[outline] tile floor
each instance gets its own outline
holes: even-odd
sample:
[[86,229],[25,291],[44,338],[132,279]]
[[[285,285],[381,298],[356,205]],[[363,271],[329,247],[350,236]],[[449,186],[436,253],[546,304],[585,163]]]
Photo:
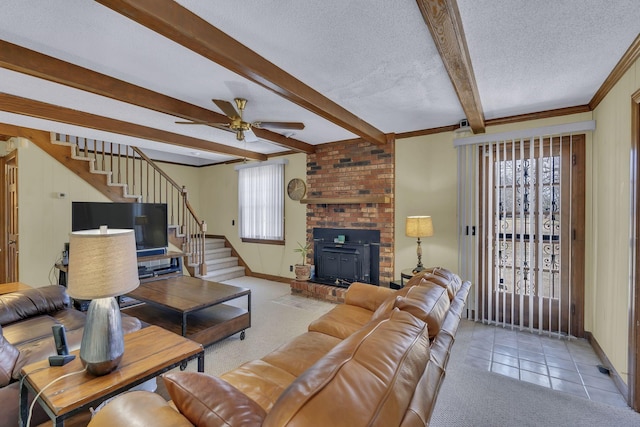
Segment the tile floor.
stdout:
[[477,368],[486,370],[560,391],[580,396],[584,398],[626,408],[627,404],[610,377],[600,372],[597,367],[601,362],[588,342],[584,339],[564,339],[535,334],[527,331],[520,331],[475,323],[472,338],[465,362]]

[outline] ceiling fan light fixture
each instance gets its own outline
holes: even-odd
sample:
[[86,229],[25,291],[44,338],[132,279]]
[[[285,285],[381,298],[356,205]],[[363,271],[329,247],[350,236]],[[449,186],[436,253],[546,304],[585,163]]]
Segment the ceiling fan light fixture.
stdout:
[[[254,142],[260,141],[254,133],[252,128],[262,129],[269,128],[292,129],[297,129],[301,130],[305,127],[304,123],[298,122],[257,121],[251,122],[247,122],[243,120],[243,112],[247,104],[247,100],[242,98],[234,98],[237,109],[228,101],[216,99],[211,100],[227,117],[231,121],[228,123],[216,123],[198,120],[185,122],[175,122],[181,124],[195,124],[208,125],[235,133],[237,141]],[[288,138],[295,134],[291,132],[284,135]]]

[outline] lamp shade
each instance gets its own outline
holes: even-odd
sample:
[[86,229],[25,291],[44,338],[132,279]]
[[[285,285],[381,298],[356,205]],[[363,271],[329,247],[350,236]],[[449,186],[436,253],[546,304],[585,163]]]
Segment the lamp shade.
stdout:
[[135,238],[133,230],[109,229],[103,226],[100,230],[87,230],[70,233],[69,249],[68,280],[67,293],[74,299],[94,299],[112,297],[125,294],[137,288],[139,283]]
[[433,236],[434,232],[433,227],[431,216],[408,216],[406,219],[406,236],[411,237],[416,237],[416,238]]

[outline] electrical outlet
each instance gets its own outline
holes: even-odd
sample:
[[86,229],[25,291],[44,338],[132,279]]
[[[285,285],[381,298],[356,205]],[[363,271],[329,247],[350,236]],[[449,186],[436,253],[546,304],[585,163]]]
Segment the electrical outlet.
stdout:
[[232,220],[232,226],[235,226],[235,220]]
[[293,265],[290,265],[290,272],[293,272]]

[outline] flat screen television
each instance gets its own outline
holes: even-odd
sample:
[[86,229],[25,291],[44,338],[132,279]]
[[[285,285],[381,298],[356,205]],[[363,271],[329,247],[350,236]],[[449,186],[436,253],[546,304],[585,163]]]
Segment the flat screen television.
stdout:
[[76,231],[92,229],[98,229],[102,224],[114,229],[134,229],[137,250],[159,249],[168,247],[168,234],[167,205],[163,203],[140,203],[96,202],[72,202],[72,231]]

